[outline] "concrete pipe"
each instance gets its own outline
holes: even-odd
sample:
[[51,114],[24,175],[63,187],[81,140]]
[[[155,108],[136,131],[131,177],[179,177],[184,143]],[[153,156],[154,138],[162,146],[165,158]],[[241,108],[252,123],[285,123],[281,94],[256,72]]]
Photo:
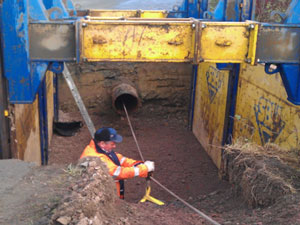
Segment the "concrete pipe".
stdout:
[[113,88],[112,93],[112,104],[117,113],[121,115],[125,115],[125,112],[123,106],[123,102],[125,105],[128,113],[130,113],[136,111],[141,105],[141,103],[137,93],[136,89],[129,84],[125,83],[122,83]]

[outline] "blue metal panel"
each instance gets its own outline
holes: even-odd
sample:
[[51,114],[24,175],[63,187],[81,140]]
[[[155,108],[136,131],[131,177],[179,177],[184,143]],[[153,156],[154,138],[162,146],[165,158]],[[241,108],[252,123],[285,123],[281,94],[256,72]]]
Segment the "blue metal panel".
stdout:
[[24,102],[22,103],[31,102],[34,100],[34,96],[32,94],[33,85],[30,71],[29,54],[28,25],[28,14],[27,1],[7,0],[2,3],[1,12],[1,27],[2,42],[3,50],[3,60],[4,76],[8,79],[9,85],[9,98],[12,103],[19,102]]
[[170,11],[168,17],[171,18],[186,18],[191,17],[196,18],[203,19],[203,15],[205,11],[206,13],[208,6],[208,0],[184,0],[180,6],[175,6],[173,10],[174,11]]
[[67,0],[66,3],[65,7],[66,7],[67,10],[74,10],[72,11],[76,12],[75,6],[74,5],[72,1],[73,0]]
[[189,17],[198,18],[200,17],[199,12],[198,4],[198,0],[188,0],[187,3],[188,18]]
[[47,108],[47,94],[46,83],[46,79],[44,78],[42,82],[41,80],[41,86],[39,89],[38,95],[39,97],[39,112],[40,132],[41,152],[41,157],[42,165],[47,165],[48,161],[48,127]]
[[53,5],[53,0],[43,0],[44,5],[47,10],[51,8]]
[[68,10],[73,11],[75,16],[76,14],[76,10],[74,5],[72,1],[73,0],[64,0],[66,1],[58,0],[42,0],[44,5],[46,9],[47,10],[48,10],[54,7],[58,7],[58,8],[63,10],[64,12],[64,16],[70,15],[68,14]]
[[244,0],[243,2],[243,6],[241,14],[241,21],[250,20],[251,20],[251,19],[253,15],[254,10],[255,12],[255,4],[256,0]]
[[46,9],[44,5],[42,0],[29,0],[29,6],[28,4],[29,11],[29,15],[31,20],[48,20],[48,14],[46,13]]
[[30,10],[32,20],[36,20],[41,19],[45,19],[45,14],[35,13],[37,12],[41,12],[42,8],[37,6],[39,2],[30,1],[33,2],[35,7],[28,7],[28,1],[7,0],[3,2],[1,9],[1,31],[2,39],[3,51],[3,61],[4,75],[8,81],[9,99],[11,103],[33,103],[38,88],[47,68],[47,64],[43,63],[30,63],[29,52],[28,25],[29,21],[28,19]]
[[296,64],[283,64],[279,65],[280,70],[280,74],[288,96],[288,101],[289,101],[296,105],[300,105],[300,68],[299,64],[295,65]]
[[173,11],[170,11],[168,15],[169,18],[187,18],[188,16],[187,8],[188,2],[188,0],[184,0],[180,6],[175,6],[173,7]]
[[54,74],[53,78],[54,94],[53,98],[54,102],[54,121],[56,121],[56,123],[59,119],[59,91],[58,78],[58,74]]
[[[48,67],[48,63],[46,62],[31,62],[31,76],[33,80],[33,86],[32,95],[36,96],[35,95],[41,83],[44,79],[44,77]],[[46,9],[44,5],[42,0],[29,0],[29,16],[31,20],[36,20],[40,21],[44,20],[48,20],[48,16],[46,12]]]
[[227,0],[219,0],[219,1],[214,11],[213,15],[212,20],[223,21],[225,20],[225,16],[227,3]]
[[[253,0],[219,0],[219,1],[213,12],[209,12],[209,11],[204,12],[204,19],[212,20],[217,21],[243,21],[251,19],[253,15],[252,13],[254,8],[253,5]],[[243,7],[241,9],[241,3]]]
[[[300,105],[300,65],[298,64],[281,64],[279,65],[278,65],[283,83],[285,87],[288,96],[288,100],[294,104],[296,105]],[[290,4],[288,9],[286,13],[286,17],[284,21],[285,24],[299,24],[300,22],[300,1],[298,0],[293,0]],[[268,66],[267,64],[266,67]]]
[[214,12],[206,11],[203,14],[203,18],[207,20],[224,21],[225,19],[226,8],[227,4],[227,0],[219,0],[219,1],[216,7],[215,8]]
[[65,6],[62,1],[63,0],[53,0],[53,4],[52,7],[56,7],[60,9],[62,13],[61,17],[64,18],[68,18],[69,16],[68,12]]
[[[280,73],[287,93],[289,102],[290,101],[296,105],[300,105],[300,65],[298,64],[294,65],[288,64],[282,64],[280,67],[281,71]],[[300,1],[298,0],[293,0],[290,5],[286,13],[286,18],[285,23],[287,24],[300,23]]]
[[199,18],[202,19],[204,18],[203,14],[208,10],[208,0],[202,0],[201,2],[200,0],[199,6],[200,4],[199,14]]
[[300,1],[298,0],[292,0],[292,1],[289,6],[285,14],[286,18],[285,17],[284,23],[289,23],[287,24],[294,23],[299,23],[300,13]]
[[193,127],[192,127],[194,116],[194,111],[195,99],[196,89],[197,79],[198,71],[198,67],[199,66],[195,65],[193,67],[193,72],[191,84],[190,95],[190,99],[189,116],[189,128],[191,131]]
[[223,135],[222,145],[229,144],[231,144],[233,131],[234,121],[233,117],[234,118],[236,106],[236,100],[238,88],[239,75],[240,71],[240,64],[233,64],[233,68],[230,72],[230,79],[228,85],[229,85],[228,89],[227,98],[226,114],[225,119],[225,123]]

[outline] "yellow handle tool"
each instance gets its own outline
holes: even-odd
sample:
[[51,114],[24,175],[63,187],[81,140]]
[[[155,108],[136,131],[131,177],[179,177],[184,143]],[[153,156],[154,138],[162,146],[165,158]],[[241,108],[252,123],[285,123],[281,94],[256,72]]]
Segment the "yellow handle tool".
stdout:
[[150,183],[150,178],[147,178],[147,182],[146,193],[144,197],[140,200],[140,202],[144,202],[148,200],[149,201],[158,205],[164,205],[164,202],[161,201],[151,196],[150,195],[151,190]]

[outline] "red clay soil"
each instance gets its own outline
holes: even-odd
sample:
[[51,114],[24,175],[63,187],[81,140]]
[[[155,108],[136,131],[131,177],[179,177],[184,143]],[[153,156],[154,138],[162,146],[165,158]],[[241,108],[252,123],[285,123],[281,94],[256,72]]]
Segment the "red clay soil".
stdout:
[[[160,183],[204,213],[221,224],[300,224],[299,210],[295,210],[299,201],[298,197],[284,199],[272,208],[251,210],[239,196],[235,196],[229,183],[219,179],[217,169],[213,163],[194,136],[192,132],[188,130],[186,117],[179,113],[170,115],[150,107],[144,107],[143,111],[130,116],[134,131],[145,159],[155,161],[156,168],[154,176]],[[158,206],[149,202],[145,203],[138,203],[145,193],[145,178],[135,178],[125,181],[125,201],[135,209],[134,218],[129,221],[136,221],[135,224],[210,224],[201,217],[154,183],[151,183],[152,190],[151,195],[165,202],[165,206]],[[61,137],[54,134],[50,153],[49,164],[76,164],[84,148],[89,142],[91,138],[85,125],[74,137]],[[135,159],[140,159],[139,154],[126,119],[112,112],[112,115],[102,115],[90,114],[96,128],[104,126],[114,127],[123,137],[123,142],[118,145],[115,151]],[[61,120],[67,121],[82,120],[79,113],[62,114]],[[129,211],[127,216],[133,216]],[[281,211],[284,207],[288,211]]]
[[[130,116],[131,122],[141,149],[145,160],[151,160],[155,161],[155,172],[153,176],[162,184],[179,196],[189,202],[192,202],[205,195],[223,190],[227,190],[229,187],[228,183],[219,179],[217,169],[192,133],[186,126],[187,122],[180,114],[173,116],[160,116],[154,111],[152,115],[148,113],[146,117],[139,113]],[[49,164],[76,164],[78,159],[84,148],[89,142],[91,138],[85,125],[74,137],[63,137],[55,135],[52,142],[49,160]],[[128,157],[140,160],[140,157],[126,118],[113,113],[112,115],[104,116],[91,115],[96,127],[107,126],[114,127],[123,137],[123,142],[117,145],[116,151]],[[138,203],[145,193],[145,179],[139,178],[136,178],[125,181],[125,201],[132,203]],[[176,218],[177,211],[169,208],[176,207],[181,209],[183,205],[172,196],[151,181],[151,195],[165,202],[168,207],[165,210],[172,212]],[[78,113],[64,114],[62,120],[82,120]],[[147,208],[149,207],[159,212],[162,209],[151,204],[140,204],[139,207]],[[161,224],[163,224],[163,218],[160,216]],[[191,211],[185,209],[189,215]],[[190,224],[195,224],[193,220]]]

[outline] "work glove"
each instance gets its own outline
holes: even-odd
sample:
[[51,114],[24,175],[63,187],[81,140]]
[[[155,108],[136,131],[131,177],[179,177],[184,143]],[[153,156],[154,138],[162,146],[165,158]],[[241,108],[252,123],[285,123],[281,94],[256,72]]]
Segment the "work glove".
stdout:
[[153,172],[155,169],[155,165],[153,161],[145,161],[144,164],[144,166],[145,164],[148,170],[148,174],[150,172]]

